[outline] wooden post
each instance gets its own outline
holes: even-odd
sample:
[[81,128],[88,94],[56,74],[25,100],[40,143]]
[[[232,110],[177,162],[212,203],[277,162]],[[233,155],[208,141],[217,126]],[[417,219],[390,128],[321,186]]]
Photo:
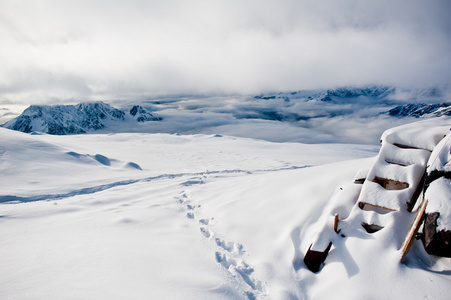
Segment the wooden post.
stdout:
[[327,248],[323,251],[317,251],[311,250],[311,248],[313,244],[311,244],[307,252],[304,257],[304,263],[308,268],[311,271],[315,273],[318,272],[326,259],[332,245],[332,242],[330,242]]
[[339,229],[338,231],[339,215],[340,214],[335,214],[334,219],[334,230],[337,234],[341,231]]

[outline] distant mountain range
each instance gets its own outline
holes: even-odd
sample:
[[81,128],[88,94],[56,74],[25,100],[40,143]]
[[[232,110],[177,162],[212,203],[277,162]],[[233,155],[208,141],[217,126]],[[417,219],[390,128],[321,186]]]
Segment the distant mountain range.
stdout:
[[[328,104],[328,109],[310,111],[310,116],[302,115],[303,110],[293,111],[289,113],[281,113],[280,110],[270,110],[261,108],[253,111],[254,117],[249,113],[245,115],[247,118],[251,117],[269,120],[284,121],[292,121],[307,120],[311,118],[332,117],[354,113],[356,108],[363,109],[367,106],[372,107],[378,106],[382,108],[381,114],[387,114],[394,117],[430,117],[451,116],[451,102],[436,103],[443,99],[449,100],[439,88],[435,88],[412,90],[398,90],[394,87],[386,86],[369,86],[365,87],[344,87],[319,91],[311,90],[288,92],[267,93],[254,96],[255,100],[277,101],[283,100],[279,107],[289,107],[298,102],[324,102]],[[353,105],[354,109],[350,109],[345,106],[340,107],[339,104],[344,104]],[[404,99],[400,100],[399,94],[403,94]],[[433,104],[424,103],[420,101],[429,101]],[[403,104],[407,101],[412,101],[412,103]],[[331,110],[332,106],[336,108]]]
[[133,106],[129,111],[123,111],[115,108],[103,102],[88,102],[75,105],[58,105],[54,106],[42,105],[33,105],[29,107],[19,116],[2,125],[3,127],[27,133],[35,131],[57,135],[78,134],[100,129],[105,127],[104,121],[108,120],[119,121],[123,121],[127,120],[139,122],[152,121],[158,121],[163,118],[154,115],[142,107],[137,105]]
[[[451,103],[444,92],[437,88],[417,90],[401,90],[388,86],[369,86],[365,87],[347,87],[324,90],[308,90],[268,93],[252,96],[243,96],[236,101],[230,101],[231,97],[197,98],[178,97],[160,101],[146,100],[147,109],[137,104],[128,110],[120,110],[102,102],[88,102],[75,105],[58,105],[54,106],[34,105],[27,108],[20,116],[0,126],[24,132],[41,132],[58,135],[85,133],[107,127],[106,122],[113,131],[140,130],[147,132],[164,132],[177,133],[184,132],[195,133],[202,132],[208,127],[235,125],[239,124],[244,128],[250,119],[258,122],[284,122],[295,126],[308,128],[312,126],[311,121],[320,119],[324,121],[338,117],[353,119],[373,118],[384,115],[400,118],[408,117],[423,118],[451,116]],[[134,126],[133,122],[159,121],[163,119],[148,110],[157,111],[169,121],[162,126]],[[125,122],[130,126],[119,126]]]
[[419,117],[427,115],[438,116],[438,117],[443,116],[451,116],[451,103],[431,104],[420,103],[418,104],[414,104],[410,104],[400,105],[395,107],[387,112],[390,116],[397,116],[402,117],[409,116],[418,118]]
[[253,98],[266,100],[273,99],[283,99],[288,102],[294,99],[300,99],[324,101],[328,102],[340,99],[349,98],[365,97],[378,98],[384,98],[392,94],[396,91],[396,87],[384,86],[369,86],[367,87],[345,87],[334,89],[323,90],[319,91],[315,90],[305,90],[289,92],[284,92],[263,94],[255,96]]

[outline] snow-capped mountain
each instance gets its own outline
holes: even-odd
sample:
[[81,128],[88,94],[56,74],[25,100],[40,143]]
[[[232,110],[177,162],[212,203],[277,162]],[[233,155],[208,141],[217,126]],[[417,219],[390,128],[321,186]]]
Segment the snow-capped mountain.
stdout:
[[257,105],[250,106],[245,110],[234,115],[238,118],[261,119],[266,120],[295,122],[321,118],[333,118],[339,116],[354,116],[363,114],[367,117],[377,117],[378,112],[394,117],[438,117],[451,115],[451,102],[444,102],[449,100],[444,92],[438,88],[410,90],[406,89],[399,89],[389,86],[369,86],[365,87],[344,87],[335,89],[270,93],[257,95],[253,97],[255,101],[262,101]]
[[400,105],[395,107],[387,112],[390,116],[398,116],[402,117],[409,116],[416,117],[416,118],[427,115],[434,116],[451,116],[451,103],[432,104],[420,103],[416,104],[412,103],[408,103],[410,104]]
[[58,105],[54,106],[42,105],[33,105],[29,107],[18,117],[5,123],[2,127],[24,132],[28,133],[35,131],[58,135],[86,133],[86,132],[101,129],[105,127],[104,121],[108,120],[117,121],[124,121],[127,119],[133,119],[138,122],[162,120],[160,117],[155,116],[140,106],[133,106],[129,113],[115,108],[103,102],[86,102],[75,105]]
[[90,118],[108,119],[115,120],[124,120],[125,114],[124,112],[117,109],[105,103],[101,102],[86,102],[75,105],[75,108],[85,114]]
[[396,89],[395,87],[387,86],[368,86],[366,87],[343,87],[334,89],[320,90],[304,90],[288,92],[271,93],[258,95],[253,98],[258,99],[262,99],[266,100],[273,99],[282,99],[288,102],[295,99],[300,99],[322,101],[330,102],[335,101],[342,102],[343,99],[347,99],[361,97],[367,97],[380,99],[385,98],[395,93]]
[[136,105],[132,107],[129,112],[131,116],[135,118],[137,122],[155,121],[159,121],[163,119],[162,118],[157,116],[155,116],[146,110],[142,107],[138,105]]
[[73,106],[63,106],[48,107],[42,106],[30,107],[19,117],[6,123],[4,127],[25,132],[37,131],[60,134],[83,133],[101,129],[102,133],[113,132],[192,134],[218,134],[254,138],[277,142],[327,143],[336,142],[371,143],[378,140],[383,131],[391,127],[411,122],[413,117],[432,118],[439,116],[450,116],[450,109],[447,105],[451,100],[444,89],[408,90],[385,86],[367,86],[365,87],[345,87],[336,89],[267,93],[258,95],[222,96],[187,96],[167,97],[141,100],[133,106],[124,101],[113,101],[106,103],[86,103]]

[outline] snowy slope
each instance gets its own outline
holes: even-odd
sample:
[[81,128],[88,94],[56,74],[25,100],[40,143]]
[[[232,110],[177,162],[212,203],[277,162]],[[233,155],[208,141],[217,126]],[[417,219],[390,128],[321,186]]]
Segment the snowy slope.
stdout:
[[[244,297],[247,293],[263,296],[265,288],[253,288],[245,278],[251,267],[237,262],[239,273],[229,272],[224,258],[218,264],[216,251],[228,253],[231,244],[226,239],[216,242],[211,232],[208,239],[207,229],[202,235],[201,228],[214,225],[214,215],[201,217],[202,200],[198,203],[188,198],[194,190],[210,183],[268,175],[286,174],[290,177],[308,166],[350,158],[371,156],[377,150],[372,146],[362,146],[357,149],[347,145],[332,145],[335,154],[330,156],[328,147],[297,144],[280,144],[218,136],[188,136],[135,134],[66,136],[32,135],[1,129],[1,163],[2,240],[1,248],[2,271],[1,298],[22,298],[32,295],[36,298],[122,298],[126,297],[147,298],[179,298],[187,299]],[[253,188],[244,181],[231,190],[242,191]],[[127,167],[127,162],[133,162],[143,170]],[[213,187],[209,194],[214,197],[217,189]]]
[[[398,249],[391,247],[393,236],[383,230],[368,238],[355,230],[332,249],[321,272],[314,274],[303,265],[302,258],[318,229],[328,220],[332,209],[350,210],[354,204],[347,196],[354,194],[354,177],[374,164],[379,147],[349,144],[323,144],[277,143],[217,135],[123,134],[101,134],[56,136],[43,134],[32,135],[0,128],[0,231],[0,299],[125,299],[321,299],[328,298],[351,299],[425,299],[444,299],[451,291],[450,274],[424,259],[420,242],[416,241],[405,264],[400,264]],[[449,124],[447,118],[426,121],[443,126]]]

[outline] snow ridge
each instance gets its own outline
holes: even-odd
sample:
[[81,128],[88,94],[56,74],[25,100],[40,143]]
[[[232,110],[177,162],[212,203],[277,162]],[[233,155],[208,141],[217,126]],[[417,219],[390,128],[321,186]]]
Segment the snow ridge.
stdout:
[[78,134],[105,128],[106,126],[103,121],[109,120],[116,121],[124,121],[127,119],[133,119],[138,122],[153,121],[159,121],[161,118],[152,114],[140,106],[135,105],[128,113],[115,108],[103,102],[86,102],[75,105],[58,105],[54,106],[44,105],[33,105],[27,108],[21,115],[14,119],[0,126],[7,128],[27,133],[34,132],[42,132],[57,135]]

